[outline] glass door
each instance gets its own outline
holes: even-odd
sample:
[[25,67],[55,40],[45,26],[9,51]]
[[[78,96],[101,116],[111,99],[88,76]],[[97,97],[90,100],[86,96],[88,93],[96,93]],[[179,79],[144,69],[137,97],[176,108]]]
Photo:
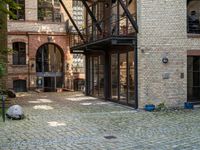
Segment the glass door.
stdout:
[[188,100],[194,102],[199,102],[200,100],[200,57],[196,56],[192,57],[193,56],[189,57],[188,58],[188,62],[187,66],[188,70],[186,71],[188,71],[187,80],[187,85],[188,89],[187,87],[188,93]]

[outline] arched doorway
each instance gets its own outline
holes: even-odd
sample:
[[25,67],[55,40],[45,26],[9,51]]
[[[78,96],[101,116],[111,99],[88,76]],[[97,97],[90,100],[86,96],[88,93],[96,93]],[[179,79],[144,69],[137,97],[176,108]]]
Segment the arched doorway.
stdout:
[[36,57],[36,66],[37,82],[37,86],[38,88],[42,88],[45,91],[54,91],[58,88],[62,88],[64,83],[63,80],[64,74],[63,67],[64,69],[63,63],[64,65],[64,56],[63,52],[60,47],[57,46],[57,45],[50,43],[48,43],[43,45],[37,50]]

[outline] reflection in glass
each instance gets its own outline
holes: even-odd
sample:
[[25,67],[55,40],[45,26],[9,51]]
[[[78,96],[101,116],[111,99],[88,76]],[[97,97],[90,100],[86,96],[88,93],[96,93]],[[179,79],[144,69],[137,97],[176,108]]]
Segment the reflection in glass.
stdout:
[[114,100],[118,99],[118,54],[112,54],[111,57],[111,84],[112,94],[111,92],[112,96],[112,99],[116,99]]
[[100,97],[104,97],[104,56],[100,56],[99,59],[99,95]]
[[62,72],[63,68],[63,63],[62,55],[60,51],[57,46],[56,46],[52,44],[46,44],[39,48],[38,52],[37,50],[36,59],[36,71],[39,72]]
[[187,74],[187,83],[188,89],[187,87],[188,99],[190,101],[199,101],[200,97],[200,91],[199,93],[200,89],[200,57],[196,56],[192,56],[194,57],[188,57],[187,66],[188,64],[187,69],[188,67]]
[[129,74],[128,79],[129,80],[129,84],[128,97],[128,103],[130,104],[134,104],[135,100],[134,102],[134,51],[130,51],[128,55],[130,56],[128,56],[129,58],[128,60],[129,64],[128,62],[129,68],[129,72],[128,70]]
[[98,74],[99,76],[98,67],[98,57],[94,57],[94,69],[93,67],[94,71],[94,78],[93,82],[94,88],[94,96],[98,96]]
[[90,57],[90,62],[89,60],[90,64],[89,71],[90,73],[89,78],[90,90],[89,91],[90,95],[93,95],[93,57]]
[[90,74],[89,80],[90,86],[90,95],[102,97],[104,97],[104,56],[102,55],[98,56],[91,56],[89,60],[90,60],[89,72]]
[[119,85],[120,91],[120,101],[126,102],[127,100],[127,53],[124,53],[120,54],[120,59],[119,63],[120,67],[120,87]]

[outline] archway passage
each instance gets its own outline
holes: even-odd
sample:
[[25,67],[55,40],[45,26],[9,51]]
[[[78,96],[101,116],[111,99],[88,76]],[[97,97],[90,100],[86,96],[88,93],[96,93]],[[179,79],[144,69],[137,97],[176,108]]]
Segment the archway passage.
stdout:
[[37,81],[37,86],[38,88],[42,88],[45,91],[54,91],[58,88],[62,88],[64,85],[63,79],[64,73],[63,69],[64,59],[64,55],[61,49],[57,45],[49,43],[43,45],[37,50],[36,59],[36,63]]

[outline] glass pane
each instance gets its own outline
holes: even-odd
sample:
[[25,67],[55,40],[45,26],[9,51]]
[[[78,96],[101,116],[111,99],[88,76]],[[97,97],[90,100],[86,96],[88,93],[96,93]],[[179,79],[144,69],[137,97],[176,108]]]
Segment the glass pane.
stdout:
[[128,102],[130,104],[134,104],[135,100],[134,99],[135,94],[134,93],[134,51],[130,51],[132,52],[129,52],[128,56],[129,58],[129,62],[128,60],[129,64],[128,62],[129,70],[129,78],[128,76],[129,82],[129,86],[128,97],[129,95]]
[[127,53],[124,53],[120,54],[120,59],[119,63],[120,67],[120,101],[126,101],[127,99],[127,80],[126,82],[127,78]]
[[48,45],[44,45],[44,46],[40,48],[43,50],[43,61],[44,67],[43,65],[44,71],[44,72],[48,72],[49,70],[49,62],[48,57],[49,53],[48,49]]
[[200,86],[200,73],[198,72],[193,72],[193,86]]
[[94,57],[94,67],[93,65],[94,69],[93,67],[94,74],[94,78],[93,82],[94,88],[94,94],[93,92],[94,96],[98,96],[98,91],[99,89],[98,84],[99,86],[98,81],[98,57]]
[[200,68],[199,63],[200,65],[200,61],[199,57],[193,57],[193,71],[200,71],[199,68]]
[[56,77],[56,87],[58,88],[62,88],[63,86],[63,77]]
[[26,92],[27,91],[26,84],[26,80],[14,80],[13,83],[13,89],[17,92]]
[[41,77],[37,77],[37,86],[38,88],[42,88],[43,86],[43,78]]
[[199,101],[200,95],[200,87],[193,87],[193,97],[192,95],[193,101]]
[[188,69],[187,76],[187,86],[188,100],[191,101],[199,101],[200,97],[200,68],[199,70],[200,64],[199,66],[200,62],[200,57],[196,57],[196,56],[194,57],[188,57],[187,65]]
[[104,63],[105,59],[104,61],[104,56],[100,56],[99,59],[99,95],[100,97],[104,97]]
[[53,77],[44,77],[44,91],[48,92],[49,91],[54,91],[55,89],[55,78]]
[[199,34],[200,32],[200,23],[199,19],[200,15],[199,7],[200,5],[200,1],[198,0],[188,0],[187,7],[187,18],[188,24],[187,23],[188,33]]
[[55,72],[55,67],[54,69],[55,63],[55,56],[54,45],[50,44],[48,46],[48,53],[49,51],[48,56],[48,66],[49,64],[48,69],[49,67],[48,71],[51,72]]
[[54,69],[55,72],[62,72],[63,65],[62,62],[62,56],[60,51],[56,46],[55,51],[55,56]]
[[118,54],[112,54],[111,57],[111,83],[112,95],[112,99],[118,99]]
[[94,58],[90,57],[90,61],[89,72],[90,72],[89,75],[89,81],[90,87],[89,94],[92,95],[93,93],[93,70],[92,72],[93,68],[93,59]]

